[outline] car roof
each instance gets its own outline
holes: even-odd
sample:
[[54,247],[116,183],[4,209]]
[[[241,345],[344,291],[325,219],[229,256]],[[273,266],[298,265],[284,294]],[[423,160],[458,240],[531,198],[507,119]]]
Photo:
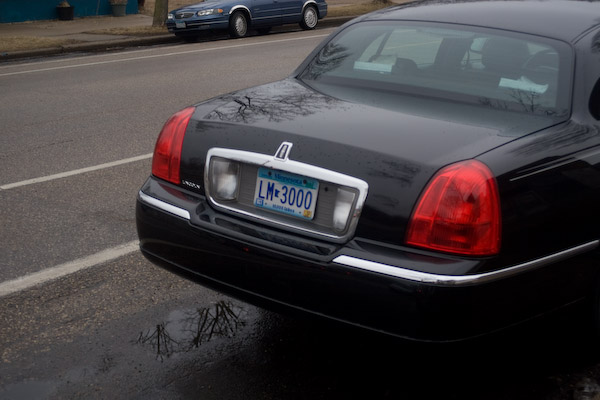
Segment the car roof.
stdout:
[[600,24],[600,2],[574,1],[491,1],[441,2],[419,1],[379,11],[368,15],[364,20],[400,20],[423,21],[461,24],[488,27],[527,33],[554,38],[569,42],[573,42],[583,33]]

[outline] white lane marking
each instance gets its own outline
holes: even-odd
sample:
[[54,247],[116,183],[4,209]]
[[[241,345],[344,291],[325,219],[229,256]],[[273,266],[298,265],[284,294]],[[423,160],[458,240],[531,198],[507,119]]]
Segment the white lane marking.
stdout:
[[5,73],[0,73],[0,77],[10,76],[58,70],[78,68],[82,67],[125,62],[165,57],[170,57],[180,55],[206,52],[220,50],[232,49],[236,48],[287,42],[325,37],[329,35],[327,33],[322,35],[315,35],[306,37],[275,40],[266,42],[246,43],[236,45],[222,46],[211,48],[206,48],[184,51],[136,57],[127,58],[112,60],[101,61],[71,65],[52,67]]
[[[120,51],[117,53],[112,52],[91,54],[88,55],[74,56],[69,59],[63,57],[54,59],[55,58],[31,61],[25,60],[20,60],[21,61],[18,65],[17,63],[19,60],[15,60],[13,64],[0,65],[0,70],[14,69],[16,65],[23,66],[29,66],[55,64],[64,63],[67,61],[75,59],[83,60],[84,59],[113,57],[117,54],[121,56],[130,54],[135,53],[145,53],[157,50],[153,48],[145,48],[143,49],[139,49],[127,51]],[[186,45],[175,45],[172,47],[180,47]]]
[[8,281],[0,283],[0,298],[21,291],[46,283],[82,270],[94,266],[108,262],[137,251],[139,248],[139,241],[136,240],[131,242],[102,251],[93,255],[62,264],[34,273]]
[[42,177],[35,178],[18,182],[8,184],[0,185],[0,190],[6,190],[38,183],[59,179],[89,172],[113,167],[146,159],[151,158],[153,153],[147,154],[111,162],[98,165],[65,172]]

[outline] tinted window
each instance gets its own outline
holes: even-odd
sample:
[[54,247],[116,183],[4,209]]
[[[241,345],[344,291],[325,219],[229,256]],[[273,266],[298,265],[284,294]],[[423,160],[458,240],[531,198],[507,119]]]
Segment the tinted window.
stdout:
[[302,80],[320,90],[335,95],[340,93],[333,86],[350,87],[401,93],[475,104],[493,108],[538,114],[562,116],[568,114],[572,63],[571,48],[565,43],[532,36],[509,34],[499,31],[483,30],[471,28],[443,27],[439,25],[399,23],[361,23],[350,27],[339,34],[323,48],[300,76]]

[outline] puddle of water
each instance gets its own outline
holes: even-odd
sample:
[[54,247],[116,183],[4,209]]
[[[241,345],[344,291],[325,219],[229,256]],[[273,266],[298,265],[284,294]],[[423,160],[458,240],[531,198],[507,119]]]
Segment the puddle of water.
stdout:
[[246,326],[248,318],[248,313],[246,309],[229,301],[219,301],[207,307],[201,307],[194,309],[175,310],[170,313],[166,320],[158,323],[152,328],[142,331],[137,339],[136,343],[153,348],[156,354],[156,358],[162,360],[166,357],[170,357],[178,353],[188,352],[219,338],[233,338],[237,332]]

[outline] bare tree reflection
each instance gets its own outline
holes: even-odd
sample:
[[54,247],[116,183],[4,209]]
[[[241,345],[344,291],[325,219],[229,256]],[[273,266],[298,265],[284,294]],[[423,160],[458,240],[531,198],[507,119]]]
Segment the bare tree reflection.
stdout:
[[590,140],[595,144],[600,136],[600,126],[596,125],[584,125],[571,121],[559,129],[550,132],[546,132],[542,135],[540,135],[538,140],[526,142],[523,146],[515,148],[514,152],[518,154],[534,154],[540,152],[558,149],[580,144]]
[[500,110],[511,111],[517,111],[539,115],[552,116],[562,116],[566,114],[567,110],[547,108],[539,102],[540,94],[534,91],[512,90],[509,95],[513,101],[494,99],[486,97],[481,97],[477,100],[480,105]]
[[164,356],[169,357],[174,352],[174,346],[180,345],[178,342],[171,338],[165,327],[165,322],[157,325],[154,331],[148,331],[144,334],[142,331],[138,338],[137,343],[150,345],[156,348],[157,356],[162,362]]
[[223,98],[229,102],[208,114],[205,119],[250,124],[264,119],[270,122],[280,122],[292,120],[300,116],[309,116],[319,111],[340,104],[338,100],[306,89],[295,83],[281,82],[277,85],[271,85],[249,90]]
[[245,326],[245,321],[240,317],[244,309],[234,306],[230,301],[220,301],[209,307],[202,307],[186,313],[185,318],[175,322],[173,329],[179,328],[179,336],[183,335],[183,339],[175,340],[167,330],[168,321],[156,325],[155,329],[141,332],[137,340],[137,344],[152,346],[156,352],[156,358],[161,360],[176,353],[187,352],[218,337],[224,337],[229,338],[234,336],[238,330]]
[[487,97],[480,97],[478,102],[481,105],[496,109],[503,110],[508,110],[510,109],[509,104],[505,101],[496,99],[492,99]]
[[599,32],[595,34],[592,40],[592,46],[591,50],[595,53],[600,52],[600,32]]
[[514,99],[514,101],[522,107],[524,112],[536,113],[540,105],[537,100],[540,97],[538,93],[531,91],[531,92],[519,90],[511,90],[510,97]]
[[339,44],[330,42],[319,53],[313,62],[309,66],[302,76],[303,79],[313,80],[317,80],[324,74],[339,67],[346,59],[350,54],[347,48]]
[[199,308],[195,314],[189,316],[186,321],[189,325],[195,328],[188,331],[192,334],[192,339],[189,344],[191,348],[198,348],[201,344],[210,341],[214,336],[223,337],[232,337],[239,329],[245,325],[244,321],[240,319],[240,313],[235,313],[233,306],[230,302],[220,301],[214,305],[214,309],[208,308]]
[[421,172],[421,166],[415,163],[391,161],[389,160],[383,160],[377,162],[375,168],[369,168],[368,175],[373,178],[383,178],[386,182],[395,181],[402,187],[408,187],[414,182],[415,176]]

